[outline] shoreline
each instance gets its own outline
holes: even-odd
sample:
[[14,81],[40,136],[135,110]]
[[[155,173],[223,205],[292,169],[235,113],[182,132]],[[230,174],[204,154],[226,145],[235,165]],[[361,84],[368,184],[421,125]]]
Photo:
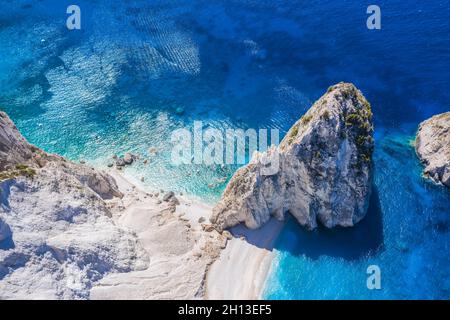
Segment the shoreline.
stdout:
[[220,256],[211,266],[208,272],[206,280],[206,291],[205,298],[210,299],[219,300],[223,299],[230,300],[259,300],[263,298],[262,296],[269,273],[275,256],[274,247],[275,242],[284,225],[284,221],[278,221],[273,218],[259,230],[251,230],[241,225],[233,228],[230,230],[233,236],[226,248],[222,251]]
[[[203,202],[197,198],[186,195],[176,195],[180,203],[173,214],[175,218],[190,226],[190,233],[209,238],[214,237],[213,241],[219,249],[205,265],[204,269],[195,270],[198,279],[200,270],[203,285],[199,289],[199,295],[190,297],[196,299],[225,299],[234,300],[241,299],[252,300],[261,299],[265,285],[272,263],[275,254],[273,250],[275,241],[285,223],[273,219],[262,228],[257,230],[251,230],[243,226],[237,226],[229,230],[232,238],[227,240],[225,233],[221,236],[217,231],[209,232],[202,230],[201,218],[205,219],[204,224],[208,223],[212,210],[212,205]],[[115,169],[110,169],[105,171],[112,176],[122,190],[136,194],[147,194],[145,186],[132,176]],[[120,199],[121,203],[127,202],[123,211],[117,213],[116,221],[120,224],[124,221],[132,225],[139,221],[133,222],[133,218],[126,212],[138,204],[142,210],[147,206],[154,211],[156,202],[151,202],[133,199]],[[197,246],[192,250],[194,256],[203,255],[207,249],[201,246]],[[94,294],[94,298],[103,298],[103,294]],[[99,284],[101,288],[108,281],[102,280]],[[164,204],[156,204],[156,208]],[[125,273],[124,278],[130,278]],[[97,288],[93,292],[100,292]],[[189,269],[190,274],[194,270]],[[119,275],[111,275],[116,278]]]

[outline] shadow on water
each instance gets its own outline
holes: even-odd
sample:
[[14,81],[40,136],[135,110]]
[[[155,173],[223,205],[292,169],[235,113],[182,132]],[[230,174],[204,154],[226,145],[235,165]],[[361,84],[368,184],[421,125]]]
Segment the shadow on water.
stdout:
[[309,231],[302,227],[291,217],[286,224],[281,234],[278,238],[275,244],[275,248],[280,251],[287,251],[294,255],[304,255],[312,259],[317,259],[323,255],[343,258],[347,260],[356,260],[376,252],[382,248],[383,242],[383,231],[382,216],[379,197],[375,187],[371,196],[368,212],[365,218],[353,228],[348,228],[328,229],[321,227],[314,231]]

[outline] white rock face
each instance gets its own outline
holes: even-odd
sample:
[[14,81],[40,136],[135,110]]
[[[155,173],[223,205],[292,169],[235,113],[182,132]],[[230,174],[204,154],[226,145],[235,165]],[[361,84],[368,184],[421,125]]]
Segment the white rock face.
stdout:
[[65,299],[86,299],[94,282],[111,272],[124,272],[145,269],[149,262],[149,257],[133,232],[118,227],[111,218],[112,214],[104,200],[121,195],[113,178],[106,174],[85,166],[75,164],[53,155],[49,155],[25,141],[5,113],[0,113],[0,226],[0,299],[36,299],[40,298]]
[[425,166],[424,175],[437,183],[440,183],[450,188],[450,111],[442,114],[434,116],[420,124],[416,138],[416,151],[419,158]]
[[[286,212],[292,214],[300,224],[310,229],[317,228],[318,221],[328,228],[338,226],[349,227],[360,221],[366,214],[371,191],[372,175],[373,131],[372,115],[370,105],[361,93],[351,84],[341,83],[330,88],[291,129],[278,147],[273,147],[263,154],[256,154],[248,165],[238,170],[229,183],[220,201],[214,209],[211,221],[220,230],[244,223],[249,228],[259,228],[273,216],[282,220]],[[278,170],[271,172],[268,167],[278,161]]]

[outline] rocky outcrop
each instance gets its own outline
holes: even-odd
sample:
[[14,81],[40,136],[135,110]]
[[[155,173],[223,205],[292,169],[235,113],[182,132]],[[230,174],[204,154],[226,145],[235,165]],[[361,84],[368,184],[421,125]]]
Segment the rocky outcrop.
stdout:
[[278,147],[273,147],[266,152],[255,154],[250,163],[237,171],[227,186],[221,199],[213,211],[211,222],[220,230],[243,223],[250,228],[259,228],[273,216],[281,220],[287,212],[294,216],[300,224],[310,229],[316,228],[319,222],[329,228],[337,226],[348,227],[353,226],[365,216],[371,191],[372,171],[372,154],[374,145],[372,115],[370,105],[361,93],[351,84],[341,83],[330,88],[291,129]]
[[[128,152],[122,157],[120,157],[116,155],[113,156],[112,160],[116,161],[115,162],[116,168],[120,170],[124,167],[130,165],[132,165],[138,158],[139,160],[139,156]],[[111,167],[115,164],[111,163],[111,164],[107,166]]]
[[14,124],[4,112],[0,112],[0,170],[2,171],[13,168],[18,164],[22,164],[29,163],[33,157],[33,153],[28,144],[19,132]]
[[107,199],[121,196],[115,181],[109,175],[84,165],[73,163],[59,156],[49,154],[38,148],[28,143],[18,130],[14,124],[4,112],[0,112],[0,181],[11,179],[22,176],[32,177],[42,168],[50,166],[55,170],[59,170],[74,177],[84,186],[88,187],[102,198]]
[[107,174],[84,165],[76,164],[55,155],[51,155],[30,144],[25,140],[5,113],[0,113],[0,299],[27,298],[82,299],[89,298],[91,285],[110,272],[125,272],[144,269],[148,264],[149,258],[133,232],[118,226],[113,221],[109,205],[105,200],[122,196],[114,179]]
[[0,242],[6,239],[11,236],[11,232],[9,227],[0,217]]
[[419,158],[425,166],[424,172],[424,176],[428,177],[437,183],[450,187],[450,111],[442,114],[434,116],[420,124],[416,137],[416,152]]

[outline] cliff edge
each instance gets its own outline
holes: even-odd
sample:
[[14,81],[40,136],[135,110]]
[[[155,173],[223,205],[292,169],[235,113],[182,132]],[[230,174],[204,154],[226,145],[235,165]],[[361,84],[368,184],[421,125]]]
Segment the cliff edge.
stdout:
[[211,221],[219,231],[243,223],[249,228],[259,228],[273,216],[281,220],[287,212],[293,215],[300,224],[310,229],[316,228],[319,222],[329,228],[338,226],[351,227],[362,219],[366,213],[371,192],[372,176],[372,154],[374,146],[372,113],[370,105],[360,91],[353,84],[341,83],[329,88],[328,92],[319,99],[300,120],[294,124],[278,147],[273,147],[264,153],[256,153],[249,164],[243,167],[236,172],[227,186],[220,201],[213,210]]

